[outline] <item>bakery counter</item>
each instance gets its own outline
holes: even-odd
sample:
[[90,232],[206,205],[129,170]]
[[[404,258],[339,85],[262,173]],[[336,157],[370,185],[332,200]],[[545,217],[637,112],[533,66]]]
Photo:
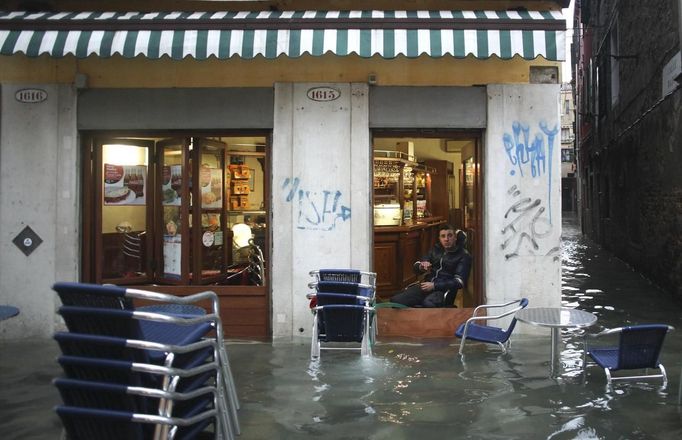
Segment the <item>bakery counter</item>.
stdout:
[[442,217],[423,218],[415,224],[400,226],[374,226],[374,270],[377,274],[377,295],[382,298],[387,298],[418,279],[413,270],[413,264],[431,248],[437,239],[438,226],[446,222]]

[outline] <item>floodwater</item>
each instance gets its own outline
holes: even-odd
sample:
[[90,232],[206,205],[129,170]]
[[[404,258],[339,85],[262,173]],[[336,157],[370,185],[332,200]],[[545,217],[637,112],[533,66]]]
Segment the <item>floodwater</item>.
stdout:
[[[380,341],[375,347],[375,357],[363,360],[356,352],[323,351],[321,360],[309,361],[309,341],[278,345],[232,341],[227,344],[241,405],[242,439],[435,439],[682,439],[682,407],[680,403],[680,381],[682,373],[682,307],[616,258],[582,238],[572,218],[564,219],[563,240],[563,302],[565,307],[574,307],[595,313],[600,321],[589,332],[629,324],[658,322],[673,325],[678,329],[668,335],[661,358],[668,372],[669,384],[662,390],[659,381],[621,383],[607,389],[603,370],[593,365],[582,375],[581,331],[563,331],[562,374],[558,379],[549,379],[549,329],[546,337],[515,335],[510,352],[501,355],[495,348],[478,344],[468,345],[464,362],[459,359],[456,340]],[[59,400],[49,383],[59,372],[54,361],[58,349],[50,341],[1,342],[0,375],[0,439],[59,439],[60,426],[51,409]]]

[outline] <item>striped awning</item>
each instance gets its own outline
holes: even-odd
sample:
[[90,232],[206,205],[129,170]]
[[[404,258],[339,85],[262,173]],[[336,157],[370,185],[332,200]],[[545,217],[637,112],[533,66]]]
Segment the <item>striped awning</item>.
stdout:
[[319,56],[330,53],[340,56],[380,57],[390,59],[400,56],[415,58],[423,55],[436,58],[447,56],[462,58],[469,56],[484,59],[495,56],[505,60],[518,56],[534,60],[538,55],[553,61],[565,60],[565,21],[559,11],[376,11],[269,11],[247,12],[158,12],[150,13],[128,12],[0,12],[0,55],[24,54],[31,57],[47,54],[53,57],[72,55],[78,58],[119,56],[130,58],[139,56],[154,59],[165,57],[179,60],[188,57],[203,60],[212,57],[223,59],[238,57],[246,59],[261,57],[272,59],[283,56],[296,58],[304,54]]

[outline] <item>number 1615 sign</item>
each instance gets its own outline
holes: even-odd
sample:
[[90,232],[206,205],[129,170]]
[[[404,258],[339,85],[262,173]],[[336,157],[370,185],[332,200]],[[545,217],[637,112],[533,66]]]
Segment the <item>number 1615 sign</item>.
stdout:
[[317,101],[333,101],[339,98],[341,94],[339,90],[331,87],[315,87],[307,90],[307,96],[310,100]]

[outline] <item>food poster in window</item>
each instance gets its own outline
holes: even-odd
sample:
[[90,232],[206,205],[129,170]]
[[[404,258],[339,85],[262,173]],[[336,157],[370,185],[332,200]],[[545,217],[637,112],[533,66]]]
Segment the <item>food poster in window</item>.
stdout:
[[180,235],[164,235],[163,246],[163,259],[164,263],[163,271],[165,277],[178,278],[181,276],[181,239]]
[[182,172],[182,165],[167,165],[163,167],[162,198],[162,204],[165,206],[180,206],[181,202]]
[[163,218],[165,228],[163,238],[163,272],[165,277],[179,278],[181,275],[181,257],[182,243],[180,231],[180,209],[173,206],[168,206],[163,208],[164,213]]
[[218,168],[212,168],[205,164],[201,166],[200,175],[200,182],[202,202],[202,208],[206,208],[210,209],[222,207],[222,169]]
[[203,233],[202,238],[202,244],[208,248],[216,246],[221,246],[223,243],[223,234],[220,228],[220,214],[202,214],[202,229]]
[[146,205],[146,200],[147,165],[119,165],[104,163],[104,182],[103,201],[104,205]]

